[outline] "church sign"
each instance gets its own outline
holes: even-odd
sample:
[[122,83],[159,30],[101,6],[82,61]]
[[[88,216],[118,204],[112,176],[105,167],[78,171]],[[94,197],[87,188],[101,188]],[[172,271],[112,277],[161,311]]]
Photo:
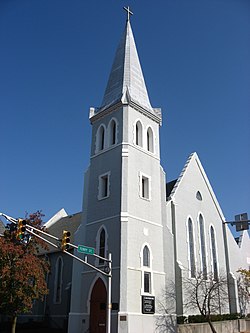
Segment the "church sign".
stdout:
[[155,297],[153,296],[142,296],[142,313],[145,314],[154,314],[155,312]]

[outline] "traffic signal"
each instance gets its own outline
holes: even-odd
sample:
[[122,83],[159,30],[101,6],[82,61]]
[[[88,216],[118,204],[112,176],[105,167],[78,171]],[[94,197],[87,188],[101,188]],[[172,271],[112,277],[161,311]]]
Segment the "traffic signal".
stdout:
[[69,249],[70,238],[69,238],[71,234],[69,231],[65,230],[63,230],[63,234],[61,244],[61,248],[62,250],[66,250]]
[[26,224],[27,224],[26,220],[20,219],[18,219],[17,226],[17,233],[16,238],[19,240],[21,240],[25,237],[24,236],[26,229]]

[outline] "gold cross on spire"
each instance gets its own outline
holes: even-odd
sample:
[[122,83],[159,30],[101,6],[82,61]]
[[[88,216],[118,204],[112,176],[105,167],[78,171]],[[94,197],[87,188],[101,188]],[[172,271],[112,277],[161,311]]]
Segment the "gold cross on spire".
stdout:
[[129,6],[127,7],[123,7],[124,10],[127,11],[127,21],[130,21],[130,15],[133,15],[133,13],[130,9]]

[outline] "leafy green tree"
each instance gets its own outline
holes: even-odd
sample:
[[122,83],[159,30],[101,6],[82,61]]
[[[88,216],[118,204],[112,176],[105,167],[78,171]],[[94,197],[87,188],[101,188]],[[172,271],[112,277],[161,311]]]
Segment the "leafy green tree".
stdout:
[[[18,314],[26,313],[31,311],[34,300],[43,299],[44,295],[48,294],[45,276],[49,268],[47,263],[44,258],[38,255],[41,248],[47,248],[44,242],[36,237],[31,235],[26,231],[23,239],[17,239],[17,232],[15,224],[8,224],[5,232],[4,237],[0,237],[0,312],[8,316],[11,320],[11,332],[15,333],[17,318]],[[42,230],[42,219],[43,215],[39,210],[38,212],[31,214],[25,218],[28,224]]]

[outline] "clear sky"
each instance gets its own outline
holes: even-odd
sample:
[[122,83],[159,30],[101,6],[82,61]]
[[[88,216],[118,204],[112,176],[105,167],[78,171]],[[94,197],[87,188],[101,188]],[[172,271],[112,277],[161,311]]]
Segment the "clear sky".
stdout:
[[121,7],[129,5],[134,13],[131,23],[152,106],[163,108],[163,125],[161,129],[161,163],[166,172],[169,181],[178,177],[190,153],[197,152],[203,165],[227,220],[232,220],[237,213],[250,212],[250,120],[250,0],[181,0],[133,1],[127,2],[120,0],[0,0],[0,111],[1,119],[0,190],[0,211],[15,217],[23,217],[25,212],[44,211],[46,221],[63,207],[70,214],[81,211],[83,186],[83,175],[89,163],[91,126],[88,119],[89,107],[100,106],[116,49],[125,25],[126,14]]

